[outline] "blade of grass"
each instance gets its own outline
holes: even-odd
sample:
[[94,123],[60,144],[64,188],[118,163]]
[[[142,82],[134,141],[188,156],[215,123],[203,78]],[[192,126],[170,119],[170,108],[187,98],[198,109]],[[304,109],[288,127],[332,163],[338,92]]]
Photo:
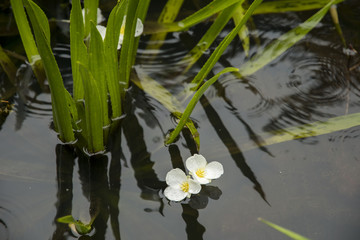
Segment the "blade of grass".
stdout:
[[24,8],[22,0],[10,0],[13,12],[19,33],[22,40],[25,51],[29,62],[33,70],[35,75],[41,84],[45,81],[45,72],[43,64],[39,59],[39,53],[29,24]]
[[211,70],[220,57],[227,47],[235,37],[242,27],[246,22],[252,14],[253,12],[262,1],[263,0],[255,0],[251,5],[238,25],[236,25],[234,29],[227,35],[215,50],[199,72],[192,81],[192,83],[196,84],[196,86],[195,90],[199,88],[202,82]]
[[106,126],[110,124],[108,113],[108,103],[107,99],[108,97],[107,92],[108,94],[106,83],[105,66],[104,49],[103,42],[102,38],[95,25],[91,20],[90,40],[89,49],[89,69],[93,76],[95,81],[96,81],[100,96],[100,102],[98,103],[102,105],[102,126]]
[[[240,39],[241,40],[245,55],[248,56],[249,51],[250,47],[250,39],[248,35],[249,31],[245,24],[240,30],[238,33],[238,35]],[[246,11],[241,3],[236,9],[234,14],[232,15],[235,25],[236,25],[240,22]],[[242,0],[241,2],[243,2]]]
[[103,137],[103,118],[102,120],[103,113],[102,104],[100,103],[101,99],[98,85],[92,75],[90,71],[80,62],[78,62],[79,66],[80,73],[83,81],[85,96],[85,108],[86,130],[85,137],[88,143],[87,146],[87,150],[91,153],[95,153],[100,152],[104,150]]
[[156,26],[151,33],[162,32],[171,32],[180,31],[188,28],[199,23],[200,22],[205,20],[211,16],[234,4],[238,2],[240,0],[215,0],[210,3],[204,7],[188,17],[178,22],[170,23],[164,23],[160,24],[160,23],[155,24]]
[[[121,84],[123,89],[127,89],[129,84],[130,73],[132,65],[133,60],[133,56],[132,56],[134,44],[136,23],[137,22],[136,17],[136,11],[140,0],[132,0],[128,2],[126,14],[126,21],[124,34],[124,38],[120,55],[119,68],[121,79]],[[123,94],[122,99],[125,99]],[[122,90],[122,95],[124,92]]]
[[279,37],[279,38],[265,47],[262,51],[258,51],[256,55],[251,58],[251,60],[243,64],[239,69],[240,74],[243,76],[247,76],[252,74],[266,65],[279,56],[288,49],[303,38],[310,31],[318,24],[325,15],[335,0],[332,0],[320,10],[302,24]]
[[[157,22],[162,23],[170,23],[174,22],[177,16],[184,1],[185,0],[168,0],[161,13],[157,21]],[[163,42],[166,38],[167,34],[166,32],[162,33],[157,33],[152,35],[149,41],[150,43],[147,47],[147,49],[157,50],[158,49],[162,46]]]
[[186,73],[197,61],[203,54],[211,45],[215,40],[218,36],[222,30],[229,21],[237,8],[241,5],[243,1],[239,1],[239,3],[237,3],[225,9],[220,13],[211,26],[199,41],[197,45],[191,50],[189,52],[183,59],[182,61],[187,62],[188,62],[188,64],[185,70]]
[[230,72],[235,72],[239,70],[236,68],[225,68],[203,84],[194,95],[188,104],[183,114],[182,115],[180,120],[178,124],[173,132],[171,132],[169,137],[166,141],[166,144],[171,144],[177,137],[184,126],[188,120],[196,104],[207,89],[223,74]]
[[264,219],[260,218],[258,218],[258,220],[264,223],[280,232],[286,235],[295,240],[309,240],[309,239],[298,234],[292,231],[278,225]]
[[[145,22],[145,20],[147,13],[150,2],[150,0],[140,0],[137,11],[136,12],[136,19],[138,18],[142,21],[140,22]],[[138,37],[136,38],[135,38],[133,50],[133,58],[132,65],[134,65],[136,57],[135,59],[135,57],[137,52],[139,41],[140,38]],[[138,21],[133,20],[136,22]]]
[[332,5],[330,9],[330,12],[334,25],[345,48],[347,47],[345,38],[344,37],[339,21],[337,10],[337,6],[336,5]]
[[[310,0],[303,0],[299,1],[289,0],[277,0],[279,1],[266,2],[262,3],[254,12],[254,14],[261,14],[276,13],[292,11],[304,11],[308,10],[319,9],[323,7],[330,2],[328,1],[330,0],[316,0],[318,1]],[[337,0],[333,3],[336,4],[341,2],[345,0]]]
[[97,11],[99,4],[99,0],[85,0],[84,3],[85,18],[84,35],[83,37],[87,37],[88,36],[90,32],[91,26],[90,22],[92,21],[95,23],[97,23]]
[[[133,0],[129,2],[126,15],[126,20],[124,38],[122,49],[120,56],[120,60],[119,69],[120,74],[123,78],[121,81],[122,86],[127,89],[129,85],[130,74],[132,67],[134,63],[137,50],[138,42],[139,39],[135,37],[135,33],[137,18],[141,19],[143,21],[145,17],[148,6],[150,2],[149,0]],[[124,92],[122,90],[122,95]]]
[[37,16],[41,10],[37,6],[37,5],[30,0],[24,0],[25,2],[26,9],[33,27],[38,48],[41,58],[43,61],[51,92],[53,110],[54,120],[55,125],[56,123],[56,128],[59,132],[61,140],[65,142],[70,142],[75,140],[72,128],[71,121],[71,117],[69,113],[69,110],[66,99],[66,92],[60,72],[50,46],[50,42],[46,37],[44,30],[39,22],[39,18]]
[[71,63],[73,78],[73,96],[76,101],[80,100],[84,98],[84,89],[79,71],[79,66],[78,68],[77,61],[83,62],[81,63],[85,65],[89,64],[88,63],[87,56],[87,49],[84,42],[84,25],[83,18],[81,10],[80,0],[72,0],[72,7],[70,15],[70,43],[71,59]]
[[111,101],[112,111],[112,118],[116,118],[120,117],[122,113],[120,88],[118,66],[118,59],[117,50],[121,27],[126,5],[124,0],[118,3],[111,12],[108,20],[106,34],[104,41],[105,60],[106,62],[105,66],[106,68],[106,80],[109,93]]

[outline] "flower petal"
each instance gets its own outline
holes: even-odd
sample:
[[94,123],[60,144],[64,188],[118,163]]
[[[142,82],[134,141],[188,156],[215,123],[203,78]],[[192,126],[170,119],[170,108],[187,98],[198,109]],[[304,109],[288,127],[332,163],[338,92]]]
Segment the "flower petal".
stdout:
[[207,163],[206,159],[201,155],[197,154],[192,155],[194,156],[189,157],[186,161],[186,166],[188,170],[194,174],[199,168],[205,168],[205,167]]
[[106,31],[106,27],[105,27],[101,25],[96,25],[96,27],[100,34],[103,40],[105,39]]
[[222,164],[216,161],[214,161],[207,164],[207,166],[205,168],[205,178],[210,179],[216,179],[220,177],[224,172]]
[[189,188],[188,192],[192,194],[196,194],[200,192],[201,190],[201,186],[198,182],[191,179],[188,180]]
[[205,177],[199,177],[195,174],[193,173],[192,175],[195,181],[198,182],[198,183],[204,185],[202,184],[207,184],[211,182],[211,180]]
[[172,201],[180,201],[184,199],[188,194],[187,192],[183,192],[182,190],[173,188],[170,186],[164,190],[164,193],[165,197]]
[[144,29],[142,21],[138,18],[137,17],[137,22],[135,32],[135,37],[139,37],[143,32],[143,27]]
[[173,188],[180,189],[180,185],[184,182],[187,181],[187,178],[185,174],[181,169],[177,168],[176,168],[169,171],[166,176],[166,183]]

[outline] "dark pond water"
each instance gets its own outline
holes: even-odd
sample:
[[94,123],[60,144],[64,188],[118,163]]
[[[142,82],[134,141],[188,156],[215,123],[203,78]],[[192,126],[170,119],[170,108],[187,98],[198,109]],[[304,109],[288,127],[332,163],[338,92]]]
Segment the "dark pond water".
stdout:
[[[328,15],[308,36],[266,67],[246,79],[240,80],[231,75],[220,78],[218,83],[209,89],[194,110],[192,118],[197,124],[201,140],[200,153],[210,161],[220,161],[224,167],[224,175],[202,190],[201,194],[181,203],[169,202],[163,195],[166,173],[175,166],[182,166],[183,162],[196,151],[186,132],[175,144],[164,146],[164,136],[175,124],[168,110],[150,96],[134,86],[129,90],[126,114],[119,129],[111,140],[108,153],[100,157],[90,159],[58,141],[56,134],[50,127],[52,119],[50,95],[41,90],[32,76],[30,67],[19,64],[17,92],[8,85],[6,75],[0,73],[1,99],[8,95],[14,111],[1,117],[0,150],[0,239],[18,240],[23,239],[75,239],[67,225],[55,222],[58,217],[69,215],[85,220],[97,212],[92,239],[286,239],[288,238],[258,221],[259,216],[313,239],[360,239],[360,150],[359,145],[360,126],[320,136],[286,142],[246,151],[242,146],[253,141],[253,134],[360,112],[360,58],[353,49],[360,50],[360,4],[356,1],[346,1],[338,6],[340,20],[348,47],[343,46]],[[203,24],[181,33],[170,33],[156,59],[146,50],[147,36],[142,36],[136,68],[146,72],[172,92],[178,92],[183,83],[194,77],[201,65],[196,65],[185,75],[180,75],[178,62],[196,42],[208,25]],[[256,30],[251,33],[260,40],[260,45],[252,42],[250,56],[271,41],[308,18],[313,12],[264,15],[253,17]],[[67,25],[58,23],[53,25],[54,49],[67,87],[72,88]],[[249,59],[244,55],[240,42],[234,41],[215,68],[215,73],[226,66],[239,66]],[[68,19],[68,12],[59,1],[49,4],[42,5],[51,18]],[[14,49],[21,53],[18,35],[0,37],[4,48]],[[154,4],[150,7],[152,19],[156,17],[161,8]],[[102,5],[105,10],[114,3],[105,0]],[[233,27],[230,23],[217,42]],[[10,17],[11,13],[4,8],[2,16]]]

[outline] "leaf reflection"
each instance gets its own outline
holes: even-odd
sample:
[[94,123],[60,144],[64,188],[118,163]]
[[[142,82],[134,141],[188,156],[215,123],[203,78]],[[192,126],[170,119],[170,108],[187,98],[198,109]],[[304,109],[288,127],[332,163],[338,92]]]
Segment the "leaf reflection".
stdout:
[[219,137],[227,148],[231,156],[242,173],[246,177],[254,184],[254,188],[260,195],[265,202],[269,204],[267,200],[264,192],[261,185],[258,181],[255,175],[251,169],[247,164],[243,155],[241,151],[237,145],[235,140],[232,137],[230,133],[225,126],[222,121],[215,109],[211,106],[209,102],[204,95],[200,100],[200,101],[210,122],[214,128]]

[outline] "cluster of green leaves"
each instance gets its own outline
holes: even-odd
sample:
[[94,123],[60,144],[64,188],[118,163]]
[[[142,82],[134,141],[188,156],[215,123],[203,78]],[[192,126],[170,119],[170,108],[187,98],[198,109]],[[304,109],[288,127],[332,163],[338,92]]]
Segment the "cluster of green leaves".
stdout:
[[[110,14],[108,21],[105,39],[103,40],[96,27],[98,1],[84,0],[85,17],[83,17],[79,0],[74,0],[70,17],[70,36],[71,60],[73,75],[73,96],[64,88],[61,75],[50,46],[50,30],[46,16],[38,6],[30,0],[11,0],[14,13],[25,48],[30,63],[38,69],[45,69],[51,90],[54,120],[55,127],[62,141],[69,142],[79,140],[86,148],[91,153],[103,151],[107,135],[105,128],[122,115],[122,102],[131,77],[131,70],[135,60],[138,42],[138,38],[134,37],[137,17],[144,21],[150,0],[129,0],[119,1]],[[230,72],[239,78],[250,75],[257,71],[275,59],[300,40],[319,23],[333,4],[339,3],[344,0],[320,0],[316,1],[306,0],[299,2],[283,0],[262,3],[262,0],[255,0],[248,6],[246,0],[215,0],[191,15],[179,21],[174,22],[181,8],[183,1],[177,1],[169,0],[156,23],[147,23],[147,33],[152,33],[151,40],[159,43],[151,48],[160,48],[162,42],[168,32],[185,30],[211,17],[214,21],[195,47],[189,52],[181,62],[186,62],[185,72],[192,67],[212,44],[228,22],[234,20],[235,26],[216,48],[189,85],[177,96],[172,95],[169,91],[145,74],[138,72],[138,78],[131,78],[132,81],[159,101],[180,121],[165,141],[167,145],[175,141],[182,129],[186,126],[192,134],[198,148],[201,146],[198,132],[190,118],[192,112],[200,98],[209,87],[223,74]],[[249,61],[237,68],[232,67],[223,69],[206,81],[205,80],[223,53],[232,41],[238,36],[242,41],[245,53],[249,52],[249,38],[246,23],[252,15],[278,12],[310,10],[320,8],[318,12],[297,27],[284,34],[254,55]],[[130,21],[126,21],[123,46],[119,56],[117,50],[117,43],[119,38],[121,25],[125,15]],[[35,36],[34,40],[23,6],[24,4]],[[178,99],[187,99],[193,96],[185,108]],[[313,132],[319,132],[315,128]]]
[[[50,45],[50,30],[48,20],[43,11],[31,0],[11,0],[12,7],[19,30],[30,64],[42,66],[45,71],[50,86],[52,101],[54,125],[59,134],[59,138],[64,142],[72,142],[77,141],[91,153],[96,153],[104,150],[104,144],[107,138],[105,128],[122,115],[122,108],[121,103],[124,98],[124,93],[129,84],[130,71],[135,58],[138,41],[134,36],[137,18],[144,19],[150,0],[131,0],[119,1],[110,14],[104,41],[96,27],[98,1],[84,0],[84,18],[79,0],[72,1],[72,8],[70,16],[70,39],[71,61],[73,77],[73,98],[65,88],[62,77]],[[117,49],[122,24],[125,14],[127,19],[125,27],[123,50],[118,58]],[[33,37],[27,17],[28,15],[35,38]],[[111,102],[111,109],[109,109],[109,102]]]

